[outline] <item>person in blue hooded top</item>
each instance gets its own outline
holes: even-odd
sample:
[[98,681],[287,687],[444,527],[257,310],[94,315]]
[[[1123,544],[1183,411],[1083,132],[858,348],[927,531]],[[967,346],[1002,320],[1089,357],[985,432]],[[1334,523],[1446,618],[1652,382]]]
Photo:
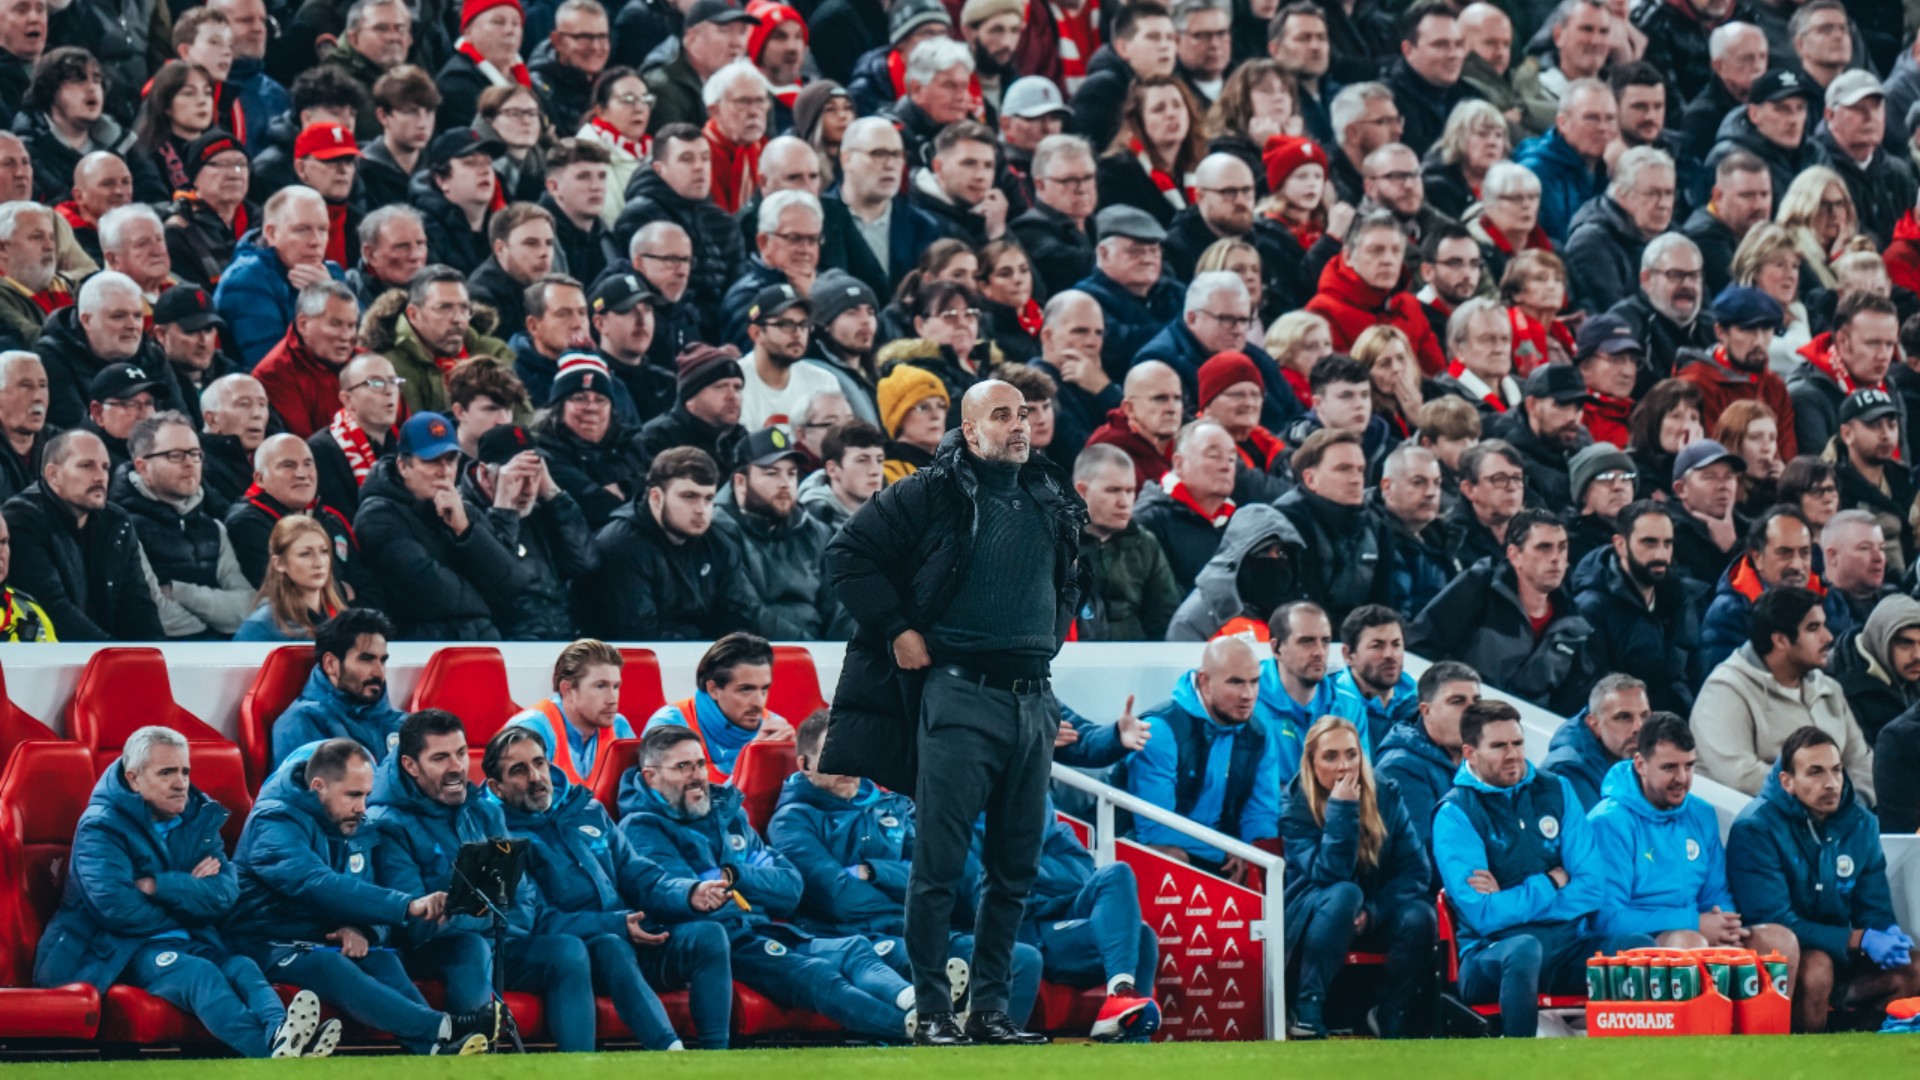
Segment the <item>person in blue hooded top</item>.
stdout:
[[394,627],[382,612],[367,608],[348,608],[316,627],[314,652],[317,661],[299,697],[274,722],[268,770],[276,770],[296,748],[326,739],[348,738],[363,746],[378,764],[394,746],[404,714],[389,703],[385,668]]
[[1377,760],[1383,741],[1396,725],[1418,720],[1419,702],[1415,678],[1405,670],[1405,615],[1386,605],[1369,604],[1357,607],[1341,622],[1340,633],[1346,666],[1329,677],[1337,696],[1350,690],[1365,708],[1366,724],[1358,725],[1367,738],[1366,754]]
[[696,691],[693,696],[661,707],[648,719],[643,736],[665,725],[689,729],[701,742],[708,765],[708,781],[714,784],[728,784],[740,751],[751,741],[791,741],[794,731],[789,721],[765,708],[773,679],[773,651],[766,639],[743,631],[722,636],[702,657],[696,669]]
[[684,726],[666,725],[649,730],[643,738],[640,761],[624,778],[619,796],[620,830],[633,847],[671,875],[724,882],[732,900],[713,911],[683,915],[680,924],[706,922],[722,926],[730,942],[733,976],[783,1008],[799,1008],[820,1014],[858,1035],[892,1041],[911,1041],[917,1026],[914,987],[880,958],[872,942],[861,936],[819,937],[793,924],[773,921],[793,917],[803,892],[803,876],[786,857],[764,843],[747,819],[739,790],[710,782],[702,739]]
[[[1262,669],[1253,645],[1238,637],[1223,637],[1208,643],[1198,668],[1181,677],[1170,700],[1146,711],[1149,740],[1115,769],[1113,782],[1139,798],[1248,843],[1278,835],[1281,767],[1278,758],[1288,750],[1255,715]],[[1134,822],[1133,838],[1175,859],[1201,867],[1237,883],[1246,881],[1245,861],[1141,817]]]
[[1382,742],[1375,774],[1394,783],[1423,846],[1430,848],[1432,820],[1441,799],[1450,791],[1461,759],[1460,721],[1465,709],[1481,699],[1481,683],[1474,669],[1456,661],[1440,661],[1429,666],[1416,685],[1420,711],[1413,720],[1396,724]]
[[1328,662],[1333,636],[1332,626],[1325,609],[1310,601],[1295,601],[1276,608],[1269,621],[1272,655],[1262,660],[1256,715],[1277,745],[1278,785],[1285,786],[1299,769],[1305,732],[1322,717],[1332,715],[1351,720],[1363,733],[1362,750],[1369,758],[1379,737],[1369,732],[1368,710],[1352,682],[1329,677]]
[[[820,772],[817,763],[828,725],[828,710],[820,709],[802,723],[796,735],[798,771],[787,778],[767,830],[768,841],[800,871],[804,885],[795,921],[808,931],[828,936],[865,935],[885,962],[905,978],[912,979],[905,942],[906,890],[916,836],[913,801],[861,778]],[[955,908],[947,971],[956,1010],[962,1009],[973,951],[974,900],[965,895]],[[1015,944],[1008,1013],[1021,1024],[1032,1015],[1042,975],[1041,955],[1032,945]],[[970,867],[965,880],[976,880],[979,867]]]
[[[728,1044],[733,989],[725,935],[717,926],[680,922],[692,915],[714,911],[729,901],[724,887],[666,871],[634,849],[589,789],[569,782],[564,772],[549,762],[545,742],[529,727],[508,724],[490,740],[481,761],[489,796],[500,804],[509,831],[533,840],[525,883],[535,886],[526,907],[510,914],[509,933],[532,950],[553,935],[580,939],[595,986],[614,1000],[615,1011],[648,1049],[673,1049],[682,1045],[655,992],[687,989],[697,1047],[723,1050]],[[570,1017],[552,1016],[557,1041],[591,1048],[595,1025],[569,1026]]]
[[1601,801],[1603,780],[1616,765],[1632,756],[1639,730],[1651,712],[1646,683],[1630,675],[1615,673],[1603,676],[1590,690],[1587,709],[1565,720],[1554,733],[1541,769],[1569,782],[1583,810],[1590,811]]
[[171,729],[148,725],[126,738],[121,757],[101,775],[77,824],[62,901],[39,942],[33,984],[44,989],[85,982],[104,996],[115,982],[142,989],[184,1010],[235,1051],[250,1058],[329,1056],[340,1038],[340,1022],[319,1023],[320,1001],[303,990],[285,1007],[254,961],[229,952],[216,929],[238,898],[237,874],[220,838],[230,813],[191,784],[188,740]]
[[1727,883],[1726,852],[1720,840],[1718,816],[1711,805],[1690,793],[1697,760],[1694,737],[1684,718],[1669,712],[1655,712],[1640,727],[1632,757],[1613,766],[1606,775],[1601,802],[1587,814],[1596,850],[1606,870],[1601,879],[1601,901],[1593,925],[1605,933],[1650,933],[1661,947],[1691,949],[1714,947],[1749,948],[1763,955],[1778,952],[1789,960],[1789,982],[1800,953],[1794,935],[1778,924],[1745,925]]
[[1433,821],[1432,855],[1459,929],[1459,993],[1468,1004],[1498,1003],[1503,1035],[1530,1038],[1538,1033],[1538,994],[1583,994],[1587,958],[1653,944],[1648,934],[1593,934],[1588,928],[1599,901],[1604,866],[1596,857],[1586,817],[1567,781],[1536,770],[1526,759],[1519,711],[1506,702],[1483,700],[1467,708],[1461,719],[1463,762]]
[[407,1051],[422,1054],[486,1053],[498,1024],[496,1008],[454,1015],[430,1007],[412,982],[391,942],[409,920],[439,922],[445,915],[446,892],[407,893],[376,884],[374,859],[379,842],[377,831],[363,828],[367,801],[374,784],[374,764],[368,751],[350,739],[338,738],[297,748],[263,785],[233,856],[239,875],[239,898],[222,929],[236,951],[250,957],[277,981],[306,989],[357,1023],[392,1033]]
[[1402,1038],[1415,993],[1430,965],[1437,933],[1436,912],[1430,898],[1431,865],[1393,783],[1379,783],[1360,746],[1360,734],[1349,720],[1327,716],[1308,729],[1302,767],[1288,788],[1280,829],[1287,862],[1284,893],[1287,954],[1299,958],[1288,1037],[1323,1038],[1327,1033],[1323,1012],[1325,994],[1352,947],[1386,952],[1386,964],[1378,1004],[1368,1012],[1368,1025],[1380,1038]]
[[1794,1031],[1818,1032],[1826,1029],[1831,1008],[1857,1010],[1870,1017],[1883,1013],[1888,1002],[1920,993],[1920,963],[1916,963],[1913,939],[1896,923],[1878,822],[1857,797],[1835,738],[1810,724],[1789,735],[1760,795],[1744,808],[1731,826],[1727,844],[1729,885],[1739,909],[1746,919],[1782,924],[1797,937],[1801,956],[1793,992]]

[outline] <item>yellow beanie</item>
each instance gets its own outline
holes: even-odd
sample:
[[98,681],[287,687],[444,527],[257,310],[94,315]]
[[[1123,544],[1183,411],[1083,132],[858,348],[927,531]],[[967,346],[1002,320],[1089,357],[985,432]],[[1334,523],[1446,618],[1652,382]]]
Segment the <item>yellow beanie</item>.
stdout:
[[882,423],[889,437],[897,437],[901,426],[912,408],[926,398],[937,397],[951,406],[950,399],[944,384],[935,374],[910,364],[902,363],[880,381],[876,388],[877,402]]

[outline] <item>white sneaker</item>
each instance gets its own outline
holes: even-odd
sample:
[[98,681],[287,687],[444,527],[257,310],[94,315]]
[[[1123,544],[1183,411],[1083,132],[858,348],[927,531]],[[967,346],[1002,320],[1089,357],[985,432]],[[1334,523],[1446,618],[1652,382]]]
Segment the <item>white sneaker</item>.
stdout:
[[333,1019],[325,1022],[301,1056],[307,1058],[323,1058],[330,1057],[336,1049],[342,1036],[342,1025],[340,1020]]
[[970,981],[970,968],[967,961],[958,957],[948,959],[946,971],[950,986],[951,1001],[956,1007],[965,997]]
[[896,996],[895,1003],[896,1008],[906,1011],[915,1010],[917,1003],[915,989],[911,986],[903,988]]
[[312,991],[303,989],[297,992],[286,1007],[286,1017],[272,1036],[270,1057],[275,1059],[300,1057],[319,1026],[321,1006],[319,999]]
[[906,1040],[911,1041],[917,1036],[918,1018],[917,1009],[912,1009],[907,1012],[905,1019]]

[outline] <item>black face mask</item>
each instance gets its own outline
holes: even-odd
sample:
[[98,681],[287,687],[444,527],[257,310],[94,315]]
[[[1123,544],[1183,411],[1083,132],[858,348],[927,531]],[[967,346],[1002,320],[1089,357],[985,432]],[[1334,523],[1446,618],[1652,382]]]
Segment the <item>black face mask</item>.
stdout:
[[1244,606],[1264,620],[1280,605],[1298,597],[1297,568],[1291,553],[1276,540],[1263,545],[1243,559],[1236,577],[1236,585]]

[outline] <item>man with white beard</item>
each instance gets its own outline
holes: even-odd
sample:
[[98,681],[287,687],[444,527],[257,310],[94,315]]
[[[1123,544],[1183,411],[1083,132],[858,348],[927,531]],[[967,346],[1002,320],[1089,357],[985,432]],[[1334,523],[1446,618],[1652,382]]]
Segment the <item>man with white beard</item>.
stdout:
[[23,349],[37,337],[49,313],[72,302],[74,290],[66,279],[56,272],[56,238],[53,212],[36,203],[22,200],[0,204],[0,285],[7,286],[0,289],[0,348]]

